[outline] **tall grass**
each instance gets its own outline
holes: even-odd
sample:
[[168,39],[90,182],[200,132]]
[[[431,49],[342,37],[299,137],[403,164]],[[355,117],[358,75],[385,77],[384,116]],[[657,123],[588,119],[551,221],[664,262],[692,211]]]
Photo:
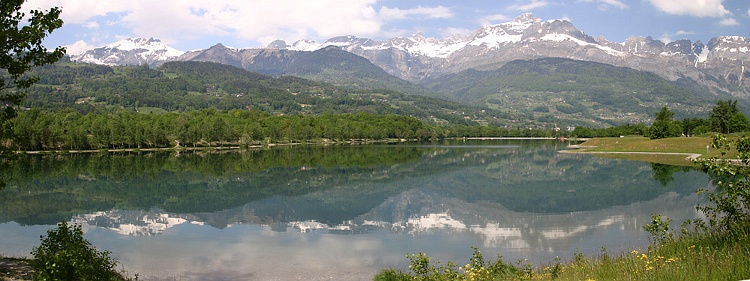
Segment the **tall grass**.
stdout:
[[[373,280],[555,280],[732,280],[741,280],[750,279],[750,235],[739,236],[708,232],[706,233],[686,233],[675,239],[655,243],[644,250],[633,250],[629,252],[611,254],[604,250],[598,255],[588,256],[577,254],[568,260],[539,265],[529,265],[521,261],[511,264],[505,262],[500,259],[486,262],[490,265],[502,264],[506,270],[490,272],[485,268],[469,265],[462,267],[455,266],[449,269],[434,262],[438,266],[431,265],[419,272],[426,272],[430,274],[417,274],[413,271],[408,272],[398,269],[385,269],[375,276]],[[411,270],[416,268],[413,260]]]
[[[664,220],[656,213],[651,223],[643,227],[651,235],[653,243],[645,250],[635,249],[629,252],[610,254],[604,248],[598,256],[586,256],[578,254],[566,261],[557,260],[547,265],[533,265],[522,262],[507,264],[500,258],[485,262],[478,249],[474,248],[472,263],[460,268],[451,262],[441,265],[432,261],[425,254],[411,255],[410,272],[397,269],[382,270],[374,280],[672,280],[750,280],[750,139],[743,136],[728,140],[723,136],[715,136],[710,146],[721,157],[738,156],[744,165],[735,165],[715,158],[696,161],[700,168],[714,177],[717,188],[715,193],[708,195],[712,205],[700,206],[699,210],[706,215],[706,219],[685,222],[678,234],[669,228],[669,219]],[[611,138],[587,144],[605,146],[609,149],[652,149],[665,145],[664,141],[656,142],[638,138]],[[680,140],[678,145],[666,150],[683,152],[700,147],[705,148],[705,140],[696,138],[686,141]]]

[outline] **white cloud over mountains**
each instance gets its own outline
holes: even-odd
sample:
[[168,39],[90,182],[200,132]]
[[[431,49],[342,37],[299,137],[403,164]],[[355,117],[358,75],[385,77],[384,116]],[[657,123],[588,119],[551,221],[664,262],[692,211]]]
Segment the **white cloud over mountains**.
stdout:
[[653,6],[662,11],[670,14],[681,15],[686,15],[700,17],[723,17],[731,15],[731,12],[724,7],[723,0],[688,0],[690,1],[682,0],[650,0],[650,2]]
[[649,0],[651,4],[659,10],[666,13],[670,14],[688,16],[692,16],[702,18],[708,17],[715,18],[721,18],[718,24],[721,26],[737,26],[741,24],[736,19],[732,17],[733,15],[723,4],[724,0],[693,0],[689,1],[681,0]]
[[[626,38],[631,35],[673,34],[678,29],[695,30],[696,36],[704,38],[722,33],[747,34],[740,28],[750,22],[750,2],[714,0],[546,0],[468,1],[439,0],[427,1],[377,0],[321,0],[309,1],[287,0],[258,0],[248,1],[226,0],[98,0],[94,1],[72,0],[26,0],[24,10],[60,7],[65,25],[51,36],[50,45],[67,45],[70,52],[93,45],[105,45],[126,37],[158,38],[170,45],[186,50],[193,48],[204,48],[218,42],[241,48],[261,46],[278,39],[293,42],[301,39],[324,40],[335,36],[350,35],[375,39],[384,39],[396,36],[409,36],[420,31],[428,37],[470,33],[478,27],[509,21],[524,12],[533,12],[535,16],[548,20],[576,18],[576,26],[610,37]],[[623,28],[618,24],[628,21],[647,23]],[[705,21],[714,21],[713,30],[708,29]],[[676,15],[656,19],[657,14]]]
[[231,36],[250,41],[265,43],[278,39],[296,40],[302,38],[328,37],[345,34],[374,35],[383,32],[383,25],[389,21],[449,18],[453,16],[451,9],[443,6],[429,7],[420,6],[409,9],[382,7],[375,9],[376,0],[326,0],[308,1],[286,0],[266,0],[244,1],[218,0],[209,1],[195,0],[162,0],[158,1],[140,0],[125,1],[113,0],[83,1],[75,0],[30,0],[25,4],[27,9],[45,9],[55,6],[63,7],[62,18],[66,24],[77,24],[93,30],[103,25],[119,25],[131,32],[129,36],[142,37],[156,37],[168,42],[202,36]]
[[506,9],[527,12],[536,9],[542,8],[550,5],[552,4],[548,1],[544,0],[531,0],[526,2],[529,2],[527,3],[517,3],[510,6]]
[[578,2],[591,3],[596,3],[599,5],[599,9],[601,10],[605,10],[609,8],[610,7],[614,7],[620,9],[625,9],[629,6],[622,1],[620,0],[577,0]]

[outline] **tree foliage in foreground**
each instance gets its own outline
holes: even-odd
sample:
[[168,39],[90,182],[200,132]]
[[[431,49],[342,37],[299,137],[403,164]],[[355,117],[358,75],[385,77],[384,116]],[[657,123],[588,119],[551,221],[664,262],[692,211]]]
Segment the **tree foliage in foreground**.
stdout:
[[711,146],[720,150],[723,157],[731,150],[736,150],[738,160],[702,159],[697,161],[702,170],[719,179],[716,183],[717,187],[715,192],[709,194],[709,200],[715,205],[711,206],[702,206],[698,208],[707,215],[709,231],[720,232],[725,232],[733,236],[744,237],[750,237],[750,138],[742,137],[735,140],[729,140],[723,135],[716,135]]
[[0,105],[2,109],[0,116],[0,123],[15,116],[14,106],[19,105],[25,96],[25,90],[40,79],[36,76],[24,76],[33,67],[52,63],[60,59],[65,54],[65,48],[59,47],[50,53],[42,44],[42,40],[54,30],[62,26],[63,22],[59,17],[61,10],[57,8],[53,8],[47,11],[32,10],[27,24],[21,21],[27,16],[20,9],[25,0],[3,0],[0,4],[0,33],[3,37],[0,41]]

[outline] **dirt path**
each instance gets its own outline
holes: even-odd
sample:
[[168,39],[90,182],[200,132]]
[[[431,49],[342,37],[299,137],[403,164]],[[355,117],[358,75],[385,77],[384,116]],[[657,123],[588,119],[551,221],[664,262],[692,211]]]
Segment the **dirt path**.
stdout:
[[652,155],[684,155],[686,158],[686,160],[692,160],[702,156],[702,154],[686,153],[682,153],[660,152],[608,152],[592,151],[570,150],[562,150],[558,152],[560,153],[583,154],[629,154]]
[[29,264],[26,260],[7,258],[0,258],[0,280],[6,281],[27,280],[32,280],[32,276],[33,270]]

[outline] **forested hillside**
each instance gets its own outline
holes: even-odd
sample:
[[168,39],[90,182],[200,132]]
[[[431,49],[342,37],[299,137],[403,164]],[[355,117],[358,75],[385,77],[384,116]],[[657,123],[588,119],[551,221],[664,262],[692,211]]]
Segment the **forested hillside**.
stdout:
[[[501,108],[511,113],[526,114],[531,118],[541,122],[548,122],[554,119],[563,124],[586,125],[594,127],[625,124],[650,123],[653,113],[666,106],[673,110],[677,118],[701,117],[706,115],[712,104],[721,99],[730,99],[732,96],[716,96],[706,89],[685,81],[693,81],[685,79],[672,83],[652,73],[604,64],[559,58],[546,58],[542,59],[513,61],[496,70],[490,71],[468,70],[426,83],[428,87],[458,101],[497,109]],[[740,107],[747,108],[746,103]]]
[[202,62],[169,62],[155,69],[144,66],[123,66],[113,67],[63,62],[35,69],[32,74],[41,78],[37,84],[30,88],[18,116],[2,124],[1,142],[7,147],[17,150],[55,150],[136,149],[174,147],[267,145],[272,143],[341,142],[393,139],[425,140],[446,137],[498,136],[550,136],[549,132],[529,129],[503,112],[420,96],[407,95],[387,90],[371,90],[344,88],[291,76],[273,77],[222,64]]
[[256,110],[273,114],[297,114],[348,113],[365,112],[379,114],[394,114],[415,117],[425,121],[449,124],[505,124],[511,116],[498,111],[428,97],[407,95],[388,90],[354,89],[319,83],[291,76],[274,77],[244,70],[233,66],[204,62],[171,62],[154,69],[143,66],[120,66],[114,67],[86,64],[78,64],[67,61],[35,69],[32,74],[41,77],[40,81],[29,90],[28,96],[23,105],[30,108],[53,109],[74,108],[83,113],[90,112],[101,106],[112,106],[142,111],[155,111],[160,112],[210,108],[225,110],[240,109]]

